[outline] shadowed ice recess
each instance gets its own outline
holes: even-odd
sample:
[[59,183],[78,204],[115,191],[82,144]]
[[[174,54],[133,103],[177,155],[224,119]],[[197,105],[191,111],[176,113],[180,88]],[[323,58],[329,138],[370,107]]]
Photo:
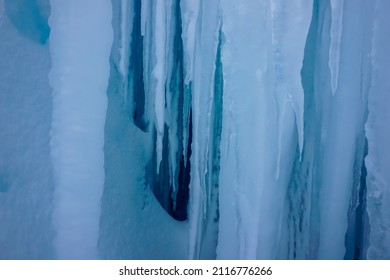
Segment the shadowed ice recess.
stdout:
[[0,259],[390,259],[390,141],[390,105],[389,52],[390,2],[378,0],[248,0],[242,1],[214,0],[0,0]]

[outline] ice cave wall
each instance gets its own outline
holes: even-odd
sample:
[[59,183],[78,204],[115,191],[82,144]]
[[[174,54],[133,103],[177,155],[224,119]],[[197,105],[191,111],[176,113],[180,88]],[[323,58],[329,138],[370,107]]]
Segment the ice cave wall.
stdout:
[[389,151],[387,144],[390,133],[387,126],[389,99],[388,11],[390,7],[387,1],[341,0],[251,0],[239,1],[217,0],[85,0],[81,1],[39,0],[1,0],[0,5],[0,132],[0,258],[6,258],[225,259],[390,259]]

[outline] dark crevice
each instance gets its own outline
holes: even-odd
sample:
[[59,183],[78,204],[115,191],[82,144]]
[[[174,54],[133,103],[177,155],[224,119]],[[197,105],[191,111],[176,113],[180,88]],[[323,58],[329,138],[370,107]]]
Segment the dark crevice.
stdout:
[[279,259],[303,259],[308,257],[303,252],[301,247],[302,245],[302,241],[300,237],[307,234],[307,228],[303,225],[308,223],[306,222],[304,214],[307,208],[307,204],[306,200],[308,184],[306,180],[307,176],[300,160],[300,154],[298,144],[296,147],[294,163],[286,195],[286,201],[285,208],[286,218],[288,222],[286,226],[286,235],[288,236],[286,245],[286,254],[281,250]]
[[[170,194],[171,190],[171,186],[169,178],[169,156],[168,151],[169,153],[168,146],[168,130],[166,124],[164,127],[163,145],[162,152],[162,158],[159,167],[159,172],[154,174],[153,191],[154,194],[164,209],[169,209],[172,200]],[[154,151],[154,167],[157,163],[157,155]],[[156,140],[156,135],[155,138]]]
[[351,195],[351,199],[348,214],[348,228],[345,237],[345,243],[346,251],[344,259],[364,259],[364,251],[367,234],[367,225],[368,217],[366,209],[366,196],[367,188],[366,184],[367,172],[364,159],[368,153],[368,143],[366,138],[364,137],[363,141],[357,145],[357,158],[355,162],[354,173],[354,181]]
[[212,191],[212,199],[214,199],[216,204],[215,211],[215,217],[214,222],[219,224],[219,185],[220,163],[220,146],[222,131],[223,105],[223,86],[224,82],[223,77],[223,67],[221,59],[221,51],[223,40],[223,35],[220,27],[219,33],[218,46],[216,56],[216,66],[214,80],[214,91],[213,114],[214,120],[213,124],[212,139],[213,143],[212,166],[212,178],[211,183]]
[[218,187],[220,166],[220,146],[222,130],[222,122],[223,100],[223,71],[221,57],[222,36],[222,32],[220,29],[219,33],[218,46],[216,56],[216,67],[214,77],[214,91],[213,114],[214,119],[212,133],[213,147],[212,152],[213,164],[212,168],[213,174],[212,186]]
[[214,83],[213,101],[212,106],[210,124],[210,147],[208,157],[208,167],[205,176],[206,180],[206,189],[210,197],[208,202],[209,204],[205,223],[202,234],[202,242],[199,257],[201,259],[217,259],[217,254],[216,250],[218,242],[220,213],[219,212],[219,185],[220,163],[220,146],[222,130],[223,93],[223,67],[221,59],[221,49],[224,41],[221,27],[219,31],[218,43],[215,60]]
[[[177,125],[177,129],[175,137],[177,137],[178,149],[176,155],[176,164],[177,168],[174,171],[175,176],[172,180],[177,180],[177,191],[171,193],[172,200],[170,205],[169,212],[174,219],[181,221],[187,220],[188,216],[187,208],[189,198],[190,170],[191,164],[190,164],[192,140],[192,119],[191,106],[188,113],[184,109],[185,95],[192,93],[187,91],[187,87],[184,82],[184,63],[183,59],[184,55],[183,51],[182,30],[182,22],[180,6],[180,1],[177,1],[175,9],[176,19],[174,42],[174,71],[176,71],[176,75],[172,75],[172,79],[170,83],[170,87],[172,94],[172,98],[178,101],[171,105],[176,114],[174,116]],[[184,133],[187,133],[189,138],[187,144],[187,148],[183,146]],[[184,122],[184,118],[188,114],[190,119],[188,124]],[[183,152],[185,149],[187,153],[185,158]],[[171,187],[174,182],[170,182]]]
[[319,197],[319,190],[317,186],[322,185],[316,177],[316,170],[320,169],[317,158],[320,154],[320,148],[318,144],[320,139],[320,125],[321,121],[320,116],[317,111],[316,96],[315,88],[318,80],[316,69],[321,69],[320,59],[320,55],[322,55],[320,46],[322,40],[321,36],[325,20],[325,10],[323,6],[327,2],[316,0],[313,3],[313,9],[311,22],[305,45],[303,65],[301,71],[301,80],[304,93],[304,146],[302,154],[302,160],[300,164],[300,173],[298,178],[303,183],[298,183],[301,188],[302,196],[307,196],[309,202],[306,206],[309,213],[308,222],[309,229],[307,233],[310,237],[308,243],[308,250],[303,257],[309,259],[316,259],[318,255],[319,240],[320,236],[319,225],[319,220],[320,214],[318,206],[311,201],[318,201]]
[[141,34],[141,0],[134,0],[134,12],[133,27],[131,45],[131,52],[129,68],[129,85],[130,89],[133,93],[134,99],[134,104],[133,117],[135,125],[143,131],[147,131],[148,125],[145,116],[145,92],[143,70],[143,37]]
[[[188,126],[189,134],[189,140],[186,148],[187,153],[185,158],[183,153],[179,164],[178,181],[177,183],[178,189],[175,195],[175,204],[174,206],[173,183],[170,179],[169,170],[169,151],[168,130],[166,125],[163,140],[163,150],[162,159],[159,168],[159,172],[154,173],[153,180],[153,192],[162,207],[174,218],[179,221],[186,221],[188,216],[187,209],[189,194],[189,190],[191,166],[190,160],[192,152],[191,145],[192,147],[192,113],[190,113],[189,128]],[[154,166],[156,166],[157,155],[154,152]]]
[[364,258],[364,239],[366,235],[365,230],[365,225],[368,217],[367,212],[366,205],[367,183],[366,185],[367,174],[367,170],[364,159],[368,154],[368,142],[366,137],[365,139],[364,153],[363,160],[361,170],[360,182],[359,197],[358,195],[359,202],[358,206],[356,210],[356,229],[355,246],[354,259],[360,259]]
[[183,154],[180,163],[178,183],[178,189],[176,199],[176,206],[177,207],[173,208],[173,203],[171,209],[171,214],[174,218],[178,220],[183,221],[187,219],[187,208],[189,196],[190,175],[191,171],[191,164],[190,160],[192,151],[191,147],[192,145],[192,112],[190,112],[189,126],[188,131],[189,129],[189,137],[186,149],[187,149],[186,159]]

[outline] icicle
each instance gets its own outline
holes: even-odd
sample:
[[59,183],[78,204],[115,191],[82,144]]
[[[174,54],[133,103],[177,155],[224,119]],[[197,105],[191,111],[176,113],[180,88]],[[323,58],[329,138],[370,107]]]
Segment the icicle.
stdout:
[[166,69],[167,77],[165,90],[166,92],[166,114],[165,123],[169,128],[168,138],[169,136],[169,171],[170,181],[172,185],[172,189],[173,209],[176,209],[176,199],[178,188],[178,167],[179,159],[178,155],[179,145],[178,139],[179,109],[180,111],[179,99],[181,95],[181,85],[178,77],[182,74],[179,64],[180,58],[177,58],[181,55],[180,48],[181,42],[176,41],[179,36],[181,39],[181,32],[179,35],[179,25],[180,21],[179,4],[179,0],[174,0],[167,8],[167,37],[166,58],[167,64]]
[[[287,4],[281,2],[277,0],[272,0],[271,5],[273,27],[273,31],[272,35],[275,58],[277,79],[276,90],[278,94],[278,102],[281,109],[286,101],[290,103],[295,113],[295,117],[298,134],[298,138],[300,157],[302,156],[304,132],[304,122],[303,118],[304,112],[304,101],[303,88],[301,82],[300,71],[302,67],[303,57],[305,44],[311,19],[312,5],[312,0],[299,0],[291,1]],[[279,119],[281,113],[283,112],[279,110]]]
[[121,0],[121,21],[120,50],[120,54],[119,69],[123,78],[123,96],[125,103],[127,103],[128,93],[128,73],[130,58],[130,48],[132,39],[133,21],[133,6],[128,4],[128,0]]
[[185,66],[185,84],[188,85],[192,81],[194,64],[195,46],[196,31],[197,27],[198,16],[199,10],[200,0],[185,0],[180,2],[182,15],[182,28],[183,32],[182,37],[185,56],[184,62]]
[[[144,36],[145,36],[146,32],[146,27],[149,15],[150,3],[151,0],[141,0],[141,35]],[[125,1],[127,0],[123,0]]]
[[156,63],[153,70],[153,76],[156,80],[155,88],[154,107],[157,134],[156,147],[157,158],[156,165],[157,163],[156,169],[159,173],[159,169],[162,158],[162,143],[164,134],[165,114],[165,94],[166,72],[166,33],[167,29],[166,20],[166,4],[164,0],[156,0],[155,13],[155,33],[154,31],[155,39],[155,49]]
[[186,159],[187,156],[186,148],[188,143],[188,135],[189,119],[192,109],[191,111],[192,104],[191,104],[193,84],[192,85],[195,51],[195,43],[196,31],[198,19],[200,0],[185,0],[180,2],[182,22],[183,57],[184,69],[185,76],[184,77],[184,84],[183,119],[183,126],[184,130],[183,137],[183,154]]
[[280,169],[282,157],[282,152],[284,140],[283,135],[283,131],[285,127],[283,122],[285,121],[285,117],[287,102],[285,101],[281,106],[279,113],[278,128],[278,135],[277,144],[278,148],[277,153],[277,159],[275,176],[275,180],[278,180],[280,175]]
[[219,1],[214,1],[210,3],[206,1],[184,1],[182,6],[183,20],[183,41],[186,61],[185,66],[186,72],[185,83],[189,83],[192,94],[191,106],[192,126],[193,135],[192,142],[191,168],[190,201],[189,220],[191,229],[189,235],[189,258],[199,258],[201,253],[201,249],[203,234],[208,223],[207,216],[210,197],[209,199],[208,194],[212,193],[207,190],[209,177],[212,173],[208,171],[208,166],[210,126],[213,105],[214,91],[214,81],[220,24],[220,5]]
[[[192,93],[192,84],[191,82],[188,86],[184,84],[183,101],[183,144],[182,142],[183,150],[183,155],[185,160],[187,157],[187,150],[189,138],[189,130],[190,116],[192,112],[192,105],[191,101]],[[185,167],[186,165],[186,160],[185,162]]]
[[[258,240],[262,239],[267,245],[261,249],[266,256],[271,250],[270,239],[265,237],[267,231],[272,231],[271,227],[264,228],[263,234],[259,230],[259,224],[261,212],[260,206],[264,204],[260,194],[264,193],[265,186],[273,185],[274,169],[275,164],[260,159],[274,158],[275,147],[268,148],[266,143],[270,136],[275,134],[275,125],[266,126],[268,122],[274,124],[276,118],[275,101],[275,96],[270,89],[273,79],[272,67],[268,63],[269,54],[268,47],[272,46],[269,26],[268,1],[250,1],[232,6],[229,0],[222,0],[221,4],[222,10],[222,31],[224,38],[221,53],[224,83],[223,88],[223,108],[221,144],[221,153],[225,157],[221,160],[219,197],[220,215],[217,257],[222,259],[257,258]],[[264,216],[263,223],[268,224],[269,217]],[[271,69],[272,74],[268,77],[267,69]]]
[[337,89],[339,76],[340,51],[341,38],[343,26],[343,18],[344,0],[330,0],[331,12],[331,26],[330,37],[329,60],[329,66],[331,73],[331,84],[332,94],[335,94]]

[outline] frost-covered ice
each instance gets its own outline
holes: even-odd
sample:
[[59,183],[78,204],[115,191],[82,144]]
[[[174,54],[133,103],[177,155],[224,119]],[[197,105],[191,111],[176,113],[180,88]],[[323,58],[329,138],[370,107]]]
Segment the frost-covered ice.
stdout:
[[390,5],[385,1],[242,0],[82,0],[0,0],[0,231],[0,258],[161,259],[390,259],[390,171],[388,113],[390,60],[389,19]]

